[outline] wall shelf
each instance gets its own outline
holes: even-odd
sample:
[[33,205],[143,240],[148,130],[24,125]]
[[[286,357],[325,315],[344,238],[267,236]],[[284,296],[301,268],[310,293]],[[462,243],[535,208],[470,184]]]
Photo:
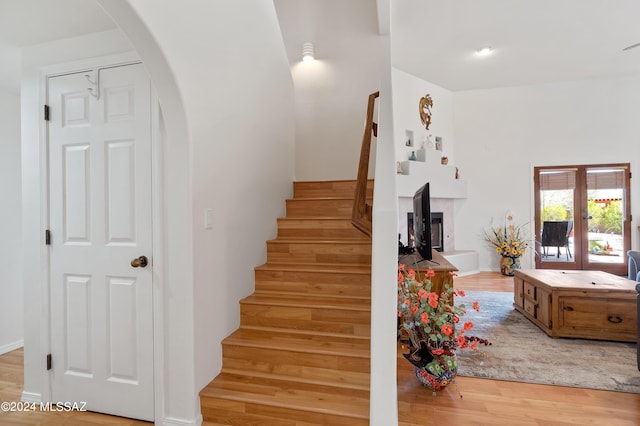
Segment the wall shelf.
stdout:
[[431,157],[427,157],[425,162],[419,161],[406,161],[400,162],[402,173],[396,175],[396,184],[398,197],[412,197],[419,188],[427,182],[431,182],[430,189],[430,194],[431,198],[449,198],[458,199],[467,197],[467,181],[455,178],[456,171],[456,167],[451,165],[442,165],[439,158]]

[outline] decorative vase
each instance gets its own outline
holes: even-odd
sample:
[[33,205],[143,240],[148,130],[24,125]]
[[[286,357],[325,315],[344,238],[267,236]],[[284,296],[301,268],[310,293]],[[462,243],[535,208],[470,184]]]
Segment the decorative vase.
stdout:
[[414,374],[421,384],[435,391],[443,388],[449,384],[457,374],[457,360],[454,352],[452,356],[446,355],[442,355],[437,357],[428,349],[424,347],[419,349],[411,348],[408,354],[402,354],[414,367]]
[[441,356],[449,369],[446,369],[435,359],[423,367],[418,367],[414,366],[414,374],[421,384],[430,389],[435,390],[439,390],[445,387],[454,379],[457,374],[457,362],[455,354],[452,356]]
[[513,276],[516,269],[521,269],[521,262],[520,257],[501,256],[500,269],[502,274],[508,276]]

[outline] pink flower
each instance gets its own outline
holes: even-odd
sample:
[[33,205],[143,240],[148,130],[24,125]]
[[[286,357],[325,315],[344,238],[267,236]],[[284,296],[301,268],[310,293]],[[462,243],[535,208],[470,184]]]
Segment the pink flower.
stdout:
[[431,351],[432,353],[436,355],[440,355],[444,354],[444,350],[442,349],[435,349]]
[[423,299],[426,299],[428,296],[428,294],[426,290],[424,289],[420,289],[418,292],[419,297]]
[[480,311],[480,307],[478,302],[476,301],[474,302],[473,303],[473,309],[478,312]]
[[453,327],[449,324],[444,324],[443,326],[442,324],[441,331],[447,336],[451,336],[453,332]]
[[426,312],[422,312],[420,316],[423,323],[428,323],[429,321],[428,314]]
[[466,339],[463,335],[459,335],[456,340],[459,347],[461,348],[465,348],[468,346],[467,343]]
[[432,292],[428,294],[428,303],[431,307],[436,308],[438,305],[438,296],[437,294]]
[[464,323],[463,328],[464,331],[467,331],[473,328],[473,322],[469,321]]
[[428,278],[432,278],[435,277],[435,271],[431,270],[433,269],[428,269],[426,272],[426,274]]

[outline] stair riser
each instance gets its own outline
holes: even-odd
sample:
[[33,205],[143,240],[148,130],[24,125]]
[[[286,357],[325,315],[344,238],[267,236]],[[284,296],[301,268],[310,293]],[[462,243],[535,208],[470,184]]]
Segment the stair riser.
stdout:
[[371,260],[371,247],[370,243],[361,243],[363,244],[349,243],[342,244],[336,243],[307,243],[303,242],[297,243],[283,243],[275,241],[269,241],[267,244],[267,261],[277,263],[324,263],[353,264],[357,263],[364,264],[370,264]]
[[370,313],[366,311],[343,310],[316,308],[241,304],[241,325],[246,326],[272,327],[293,330],[305,330],[368,337],[370,336]]
[[[294,198],[300,198],[327,197],[354,197],[355,193],[356,183],[355,181],[328,181],[326,182],[294,182],[293,186],[294,190]],[[367,197],[373,197],[373,182],[369,180],[367,190]]]
[[202,415],[204,421],[228,425],[241,426],[251,425],[256,426],[298,426],[302,420],[306,426],[321,425],[344,426],[369,426],[369,420],[340,416],[293,409],[276,407],[252,403],[206,397],[201,400]]
[[287,218],[316,217],[351,218],[353,206],[353,200],[347,199],[341,199],[336,199],[319,200],[313,199],[308,200],[302,199],[286,200],[286,214]]
[[273,374],[277,376],[287,376],[289,380],[300,380],[312,383],[318,382],[329,383],[335,386],[365,388],[369,385],[370,362],[368,358],[294,352],[283,350],[242,346],[237,346],[230,344],[223,344],[224,369],[230,369],[244,372],[248,375],[257,374]]
[[312,284],[297,282],[271,281],[256,280],[255,288],[257,293],[268,292],[286,293],[305,294],[311,296],[330,296],[334,297],[339,296],[350,297],[354,297],[366,299],[370,299],[371,290],[369,285],[362,286],[354,285],[332,284],[322,284],[318,283]]
[[291,237],[300,238],[304,237],[312,239],[356,238],[367,240],[366,236],[352,225],[350,219],[337,220],[325,219],[278,219],[278,237],[283,238]]
[[271,271],[255,270],[255,288],[257,292],[285,292],[324,296],[343,296],[369,298],[371,293],[370,284],[371,281],[370,274],[356,274],[291,271]]

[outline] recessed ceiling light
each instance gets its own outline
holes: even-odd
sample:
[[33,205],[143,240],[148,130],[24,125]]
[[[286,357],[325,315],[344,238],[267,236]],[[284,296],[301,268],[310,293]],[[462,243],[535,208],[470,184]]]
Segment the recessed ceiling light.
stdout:
[[475,52],[477,56],[483,56],[481,57],[487,56],[493,53],[493,49],[491,47],[487,46],[477,50]]

